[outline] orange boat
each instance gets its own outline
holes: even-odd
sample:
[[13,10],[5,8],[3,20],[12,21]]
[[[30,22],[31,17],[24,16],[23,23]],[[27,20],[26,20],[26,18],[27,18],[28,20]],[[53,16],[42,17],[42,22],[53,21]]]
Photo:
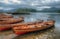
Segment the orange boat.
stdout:
[[51,20],[44,22],[45,21],[41,22],[27,23],[25,25],[25,23],[13,26],[13,30],[15,33],[15,34],[19,35],[24,34],[29,32],[38,31],[36,30],[41,30],[54,26],[55,22],[54,20]]
[[12,25],[11,27],[11,24],[0,24],[0,31],[8,30],[11,29]]
[[13,16],[8,14],[8,15],[2,13],[1,15],[0,13],[0,18],[13,18]]
[[20,23],[21,25],[21,22],[17,23],[11,24],[0,24],[0,31],[8,30],[12,28],[12,27],[16,25],[17,27]]
[[4,18],[0,19],[0,24],[11,24],[20,22],[24,21],[24,18],[20,17],[21,18]]

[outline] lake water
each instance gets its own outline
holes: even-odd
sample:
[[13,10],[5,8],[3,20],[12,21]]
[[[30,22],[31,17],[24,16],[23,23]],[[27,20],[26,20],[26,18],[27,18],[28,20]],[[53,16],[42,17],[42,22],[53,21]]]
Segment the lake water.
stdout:
[[24,21],[25,19],[25,22],[30,22],[35,21],[41,19],[39,20],[43,20],[46,21],[52,19],[50,20],[55,20],[56,21],[56,25],[59,26],[60,20],[60,14],[58,13],[40,13],[38,12],[36,13],[25,14],[23,15],[24,14],[20,15],[14,15],[15,17],[20,16],[24,16],[25,17]]
[[[43,21],[51,20],[51,19],[56,21],[55,26],[49,29],[41,31],[35,32],[30,33],[18,36],[14,37],[14,33],[12,33],[13,31],[0,32],[1,37],[0,35],[0,37],[4,38],[2,39],[8,38],[13,39],[60,39],[60,14],[58,13],[42,13],[36,12],[38,13],[33,13],[22,15],[13,15],[16,17],[20,16],[24,16],[25,17],[24,21],[26,22],[30,22],[38,20],[45,20]],[[11,33],[10,34],[10,32],[11,32]],[[3,33],[3,34],[2,35],[2,33]],[[6,35],[7,34],[9,35]],[[4,37],[5,35],[5,38]],[[11,37],[12,37],[13,38],[11,38]]]

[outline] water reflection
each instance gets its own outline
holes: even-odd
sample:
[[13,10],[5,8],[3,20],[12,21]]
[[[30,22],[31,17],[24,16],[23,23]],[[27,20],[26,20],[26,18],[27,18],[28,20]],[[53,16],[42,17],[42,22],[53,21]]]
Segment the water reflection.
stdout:
[[32,22],[38,20],[42,20],[46,21],[53,18],[54,17],[52,17],[48,14],[36,13],[32,13],[29,15],[24,15],[25,19],[24,18],[25,22]]

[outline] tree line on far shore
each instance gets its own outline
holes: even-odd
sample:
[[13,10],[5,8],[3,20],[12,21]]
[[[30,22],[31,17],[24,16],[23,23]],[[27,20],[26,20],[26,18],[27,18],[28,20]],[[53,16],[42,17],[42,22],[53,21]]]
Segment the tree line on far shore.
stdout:
[[15,13],[24,13],[33,12],[37,12],[37,10],[36,9],[28,8],[20,8],[16,10]]

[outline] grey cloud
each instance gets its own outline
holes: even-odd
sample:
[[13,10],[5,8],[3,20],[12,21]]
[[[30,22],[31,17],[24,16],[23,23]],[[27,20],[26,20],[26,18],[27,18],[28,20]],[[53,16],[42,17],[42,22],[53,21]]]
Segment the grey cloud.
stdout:
[[[25,7],[23,6],[28,7],[35,7],[33,8],[44,6],[57,7],[59,7],[60,5],[60,0],[59,1],[55,1],[53,0],[49,2],[48,1],[48,0],[18,0],[23,2],[20,3],[22,4],[5,4],[1,2],[0,5],[0,7],[10,7],[11,9],[11,7],[15,8],[20,7]],[[36,5],[32,6],[31,4],[33,3],[38,5]],[[43,1],[44,3],[41,2]]]

